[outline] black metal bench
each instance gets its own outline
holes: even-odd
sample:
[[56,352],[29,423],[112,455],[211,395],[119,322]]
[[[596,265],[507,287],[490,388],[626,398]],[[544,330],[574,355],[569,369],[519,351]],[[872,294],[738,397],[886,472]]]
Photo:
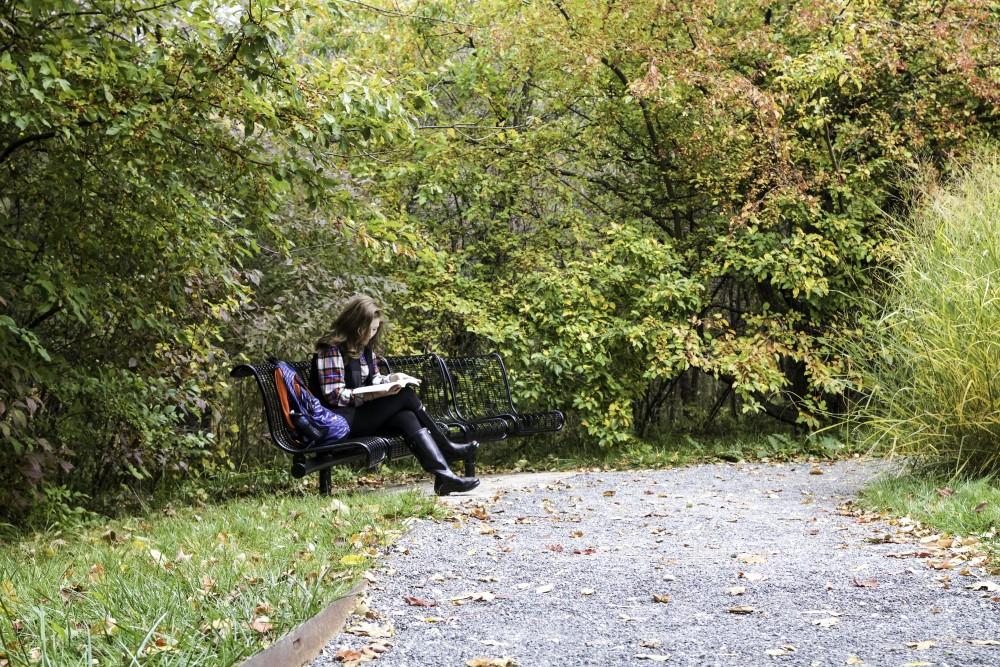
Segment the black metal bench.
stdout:
[[[474,439],[484,442],[499,441],[511,437],[560,430],[565,422],[560,411],[528,414],[517,413],[512,402],[505,368],[499,354],[444,359],[435,355],[400,356],[379,358],[380,370],[385,373],[403,372],[421,379],[418,393],[427,411],[455,441],[464,442]],[[402,436],[375,436],[353,437],[316,447],[302,448],[282,417],[274,377],[275,363],[264,363],[236,365],[230,376],[237,378],[254,377],[261,392],[265,414],[272,439],[277,447],[294,458],[290,472],[296,479],[318,471],[320,493],[329,493],[331,485],[330,467],[344,465],[373,470],[385,462],[409,456],[410,452]],[[312,364],[309,360],[291,364],[315,393]],[[475,476],[474,467],[467,463],[464,476]]]
[[477,439],[485,439],[478,434],[487,436],[500,420],[503,424],[508,437],[518,437],[562,430],[565,423],[564,414],[559,410],[533,413],[519,413],[515,407],[511,395],[507,371],[500,355],[495,352],[485,355],[443,358],[443,362],[450,382],[455,408],[455,414],[459,421],[473,425]]

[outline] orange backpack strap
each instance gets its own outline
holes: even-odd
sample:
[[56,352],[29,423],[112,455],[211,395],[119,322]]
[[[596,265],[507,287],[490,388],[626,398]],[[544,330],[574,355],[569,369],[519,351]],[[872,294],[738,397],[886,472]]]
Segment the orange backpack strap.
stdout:
[[276,368],[274,372],[275,383],[278,397],[281,408],[282,415],[288,427],[294,432],[294,426],[291,420],[289,402],[284,379],[282,374],[280,368]]

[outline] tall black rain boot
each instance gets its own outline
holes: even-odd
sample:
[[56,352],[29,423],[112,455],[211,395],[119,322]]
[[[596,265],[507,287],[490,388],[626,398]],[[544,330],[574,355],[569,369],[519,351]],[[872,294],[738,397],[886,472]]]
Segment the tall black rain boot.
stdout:
[[436,495],[442,496],[457,492],[467,492],[477,487],[480,482],[478,478],[458,477],[450,469],[430,430],[426,428],[420,428],[414,435],[410,444],[414,454],[425,471],[432,473],[435,477],[434,490]]
[[474,477],[477,451],[480,445],[479,441],[473,440],[467,443],[454,443],[425,410],[422,405],[417,412],[419,422],[431,432],[437,445],[447,461],[463,460],[464,464],[464,473],[466,477]]

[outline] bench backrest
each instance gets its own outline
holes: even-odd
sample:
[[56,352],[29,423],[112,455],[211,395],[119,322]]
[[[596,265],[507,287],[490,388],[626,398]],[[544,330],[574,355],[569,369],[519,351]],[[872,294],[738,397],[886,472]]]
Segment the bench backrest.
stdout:
[[[234,368],[231,373],[231,377],[254,377],[260,390],[269,429],[274,443],[283,450],[289,453],[296,453],[302,451],[301,446],[282,416],[282,411],[278,397],[274,373],[277,367],[273,362],[265,361],[254,365],[246,364],[240,365]],[[311,387],[311,361],[289,363],[306,381],[307,386]]]
[[[417,391],[429,414],[436,419],[448,421],[454,418],[455,411],[451,400],[450,389],[442,362],[436,355],[402,356],[378,358],[381,372],[404,372],[422,380]],[[276,445],[288,453],[297,453],[303,451],[292,431],[282,417],[274,376],[276,364],[266,361],[261,363],[239,365],[230,372],[232,377],[254,377],[260,390],[270,433]],[[311,391],[316,392],[311,360],[289,363],[304,380]]]
[[418,394],[427,412],[436,419],[450,422],[456,415],[445,368],[441,358],[434,354],[419,355],[380,357],[378,361],[381,372],[386,373],[402,372],[421,379]]
[[454,402],[460,419],[471,422],[506,415],[512,415],[516,412],[511,397],[506,369],[499,354],[495,352],[487,355],[443,358],[443,362],[451,379]]

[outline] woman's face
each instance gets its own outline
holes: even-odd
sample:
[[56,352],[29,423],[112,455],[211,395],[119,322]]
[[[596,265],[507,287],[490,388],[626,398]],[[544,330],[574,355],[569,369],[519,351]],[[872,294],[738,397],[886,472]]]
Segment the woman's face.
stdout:
[[367,345],[376,334],[381,324],[380,318],[373,319],[367,332],[363,336],[362,344]]

